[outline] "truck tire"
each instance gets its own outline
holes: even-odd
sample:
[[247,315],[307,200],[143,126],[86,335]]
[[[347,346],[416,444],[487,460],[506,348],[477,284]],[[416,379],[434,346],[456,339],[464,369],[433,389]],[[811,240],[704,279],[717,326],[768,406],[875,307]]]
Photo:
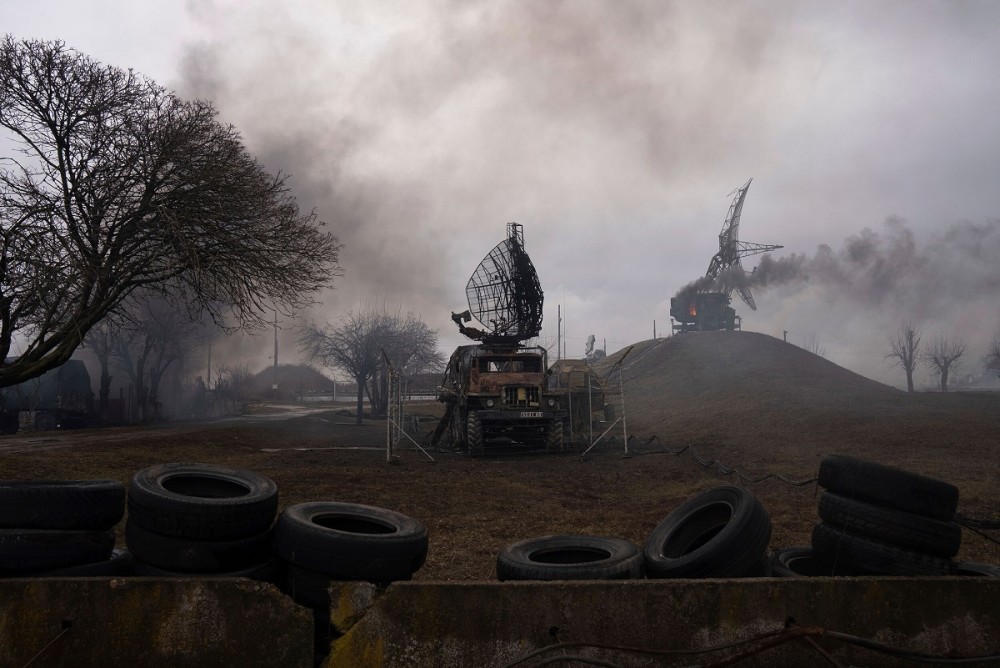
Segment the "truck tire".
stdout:
[[840,455],[829,455],[821,461],[818,476],[818,485],[841,496],[948,522],[954,518],[960,494],[957,487],[946,482],[888,466]]
[[466,441],[469,454],[474,456],[483,454],[485,450],[484,432],[482,424],[477,412],[471,410],[468,414],[466,424]]
[[948,575],[952,570],[952,562],[948,559],[891,545],[860,536],[820,523],[815,526],[812,535],[812,548],[823,559],[839,568],[854,569],[861,574],[876,575],[919,576]]
[[41,529],[0,529],[0,575],[24,575],[109,559],[114,547],[115,535],[113,530],[101,531],[49,530]]
[[564,433],[562,420],[558,419],[551,419],[546,426],[546,450],[549,452],[562,452],[564,445]]
[[274,543],[276,553],[287,562],[309,570],[328,574],[332,579],[368,581],[380,584],[409,579],[423,565],[428,549],[427,530],[420,521],[392,510],[359,504],[331,502],[309,502],[288,507],[280,514],[275,528]]
[[277,486],[272,480],[256,473],[207,464],[172,463],[151,466],[136,473],[132,479],[128,498],[129,520],[151,531],[170,536],[217,540],[235,539],[262,534],[273,524],[278,504]]
[[963,562],[954,562],[952,574],[962,576],[993,577],[1000,577],[1000,565],[989,564],[963,561]]
[[271,529],[253,536],[218,540],[200,539],[164,535],[149,530],[129,520],[125,529],[125,543],[135,558],[147,564],[174,571],[201,572],[224,572],[237,570],[273,558],[272,537]]
[[952,522],[947,522],[850,499],[828,491],[822,494],[819,501],[818,512],[820,519],[828,525],[851,533],[919,552],[923,552],[943,557],[953,557],[958,553],[962,539],[961,526]]
[[0,527],[27,529],[76,530],[107,530],[118,524],[124,515],[126,493],[124,484],[116,480],[95,479],[91,480],[51,480],[0,482]]
[[166,569],[138,560],[133,561],[133,569],[136,575],[152,577],[172,577],[189,578],[198,576],[217,577],[242,577],[257,581],[279,584],[284,578],[280,561],[274,557],[266,561],[230,571],[216,571],[196,572]]
[[651,533],[643,548],[646,575],[651,578],[685,578],[746,577],[755,573],[766,554],[772,528],[771,521],[762,504],[748,489],[732,486],[723,486],[704,492],[685,502],[658,524]]
[[498,581],[516,580],[607,580],[640,578],[642,574],[642,554],[637,546],[621,538],[581,535],[554,535],[521,540],[505,547],[498,555],[496,570]]
[[774,577],[813,577],[858,575],[857,573],[841,567],[837,569],[817,555],[811,547],[791,547],[780,549],[773,552],[770,557],[771,573]]

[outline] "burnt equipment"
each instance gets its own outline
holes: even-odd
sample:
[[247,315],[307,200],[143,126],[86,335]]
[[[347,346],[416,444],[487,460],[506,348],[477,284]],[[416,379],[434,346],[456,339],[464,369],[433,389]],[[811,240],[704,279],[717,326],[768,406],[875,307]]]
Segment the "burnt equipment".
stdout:
[[[566,413],[561,407],[559,394],[549,391],[547,357],[545,348],[524,346],[525,341],[541,332],[543,296],[536,272],[524,248],[522,225],[508,223],[507,238],[493,249],[476,268],[466,287],[469,310],[451,316],[462,333],[480,344],[460,346],[450,358],[438,395],[439,401],[446,403],[445,412],[432,437],[432,446],[446,439],[456,448],[474,455],[499,446],[520,449],[562,450]],[[469,325],[474,317],[481,327]]]
[[744,202],[752,178],[736,190],[719,237],[719,251],[712,257],[705,277],[683,288],[671,301],[670,313],[675,332],[727,329],[739,329],[742,321],[730,305],[732,291],[736,290],[742,300],[752,310],[756,310],[756,305],[749,288],[741,258],[780,249],[784,246],[752,243],[738,240],[738,230]]

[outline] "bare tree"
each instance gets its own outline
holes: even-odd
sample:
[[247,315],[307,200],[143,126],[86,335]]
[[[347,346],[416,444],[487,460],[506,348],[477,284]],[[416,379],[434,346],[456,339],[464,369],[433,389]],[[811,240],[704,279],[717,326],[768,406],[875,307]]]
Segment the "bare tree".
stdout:
[[818,336],[813,332],[808,338],[804,347],[808,351],[820,357],[826,357],[826,349],[820,344]]
[[106,318],[89,330],[84,337],[84,345],[92,351],[96,357],[100,366],[99,393],[98,413],[102,419],[108,419],[110,410],[110,390],[113,377],[111,373],[111,362],[119,332],[118,326],[111,318]]
[[364,396],[367,391],[375,415],[384,413],[387,400],[385,371],[382,353],[383,349],[394,365],[409,375],[419,373],[434,365],[443,366],[443,359],[437,351],[437,334],[411,313],[404,317],[388,313],[369,305],[343,317],[338,325],[328,324],[321,326],[311,324],[302,328],[299,339],[300,349],[312,360],[326,367],[339,369],[350,375],[358,385],[356,411],[358,424],[363,421]]
[[[7,131],[16,151],[10,156],[0,156],[0,387],[18,383],[64,363],[95,324],[121,307],[138,290],[153,291],[185,308],[191,316],[207,313],[216,325],[230,330],[263,327],[273,309],[288,313],[313,302],[311,296],[340,275],[337,238],[318,229],[315,213],[301,214],[282,174],[269,175],[246,150],[236,129],[218,123],[216,109],[207,101],[186,102],[133,71],[102,65],[58,42],[16,41],[9,35],[0,42],[0,127]],[[13,347],[20,354],[14,362],[5,361]]]
[[1000,333],[994,335],[993,339],[988,348],[984,361],[984,366],[987,370],[991,370],[1000,373]]
[[939,374],[940,380],[940,388],[943,393],[947,391],[948,380],[950,371],[958,367],[959,361],[966,351],[966,343],[959,340],[952,340],[941,335],[932,340],[928,345],[923,355],[925,363]]
[[913,375],[920,357],[920,350],[921,334],[912,322],[902,324],[894,337],[889,339],[890,351],[884,358],[891,360],[891,365],[903,368],[906,374],[908,392],[914,392]]
[[136,396],[136,405],[141,422],[160,419],[161,399],[160,395],[161,383],[167,370],[173,366],[180,366],[190,354],[197,340],[197,326],[182,318],[178,318],[175,310],[167,302],[148,302],[123,326],[113,350],[113,355],[119,366],[127,373]]

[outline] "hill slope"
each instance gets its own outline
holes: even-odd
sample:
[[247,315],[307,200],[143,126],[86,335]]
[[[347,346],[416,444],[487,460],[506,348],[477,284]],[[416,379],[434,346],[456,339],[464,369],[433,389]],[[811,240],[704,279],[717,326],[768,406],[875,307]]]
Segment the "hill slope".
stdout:
[[779,453],[792,446],[802,454],[812,452],[818,457],[833,451],[870,457],[877,451],[886,463],[909,461],[912,449],[949,447],[975,451],[985,457],[994,457],[1000,426],[1000,394],[930,393],[909,394],[860,376],[808,351],[764,334],[748,332],[717,331],[692,333],[641,342],[602,361],[597,370],[606,374],[621,357],[628,432],[644,439],[654,434],[666,443],[698,445],[749,455],[756,462],[788,459]]

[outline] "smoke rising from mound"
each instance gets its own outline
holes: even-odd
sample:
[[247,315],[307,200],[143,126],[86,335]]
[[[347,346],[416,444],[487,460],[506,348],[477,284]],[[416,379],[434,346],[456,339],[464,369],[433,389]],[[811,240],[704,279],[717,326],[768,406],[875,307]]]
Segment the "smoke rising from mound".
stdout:
[[966,222],[954,223],[943,232],[921,243],[903,219],[891,218],[886,220],[881,231],[866,229],[846,239],[838,251],[825,244],[818,247],[813,255],[795,254],[779,257],[769,254],[762,256],[756,268],[749,273],[737,267],[726,270],[715,279],[704,277],[686,285],[677,293],[679,297],[702,291],[723,291],[744,288],[757,292],[780,286],[795,288],[813,285],[858,307],[875,309],[891,303],[894,310],[906,312],[915,320],[947,318],[956,304],[1000,292],[1000,219],[981,224]]

